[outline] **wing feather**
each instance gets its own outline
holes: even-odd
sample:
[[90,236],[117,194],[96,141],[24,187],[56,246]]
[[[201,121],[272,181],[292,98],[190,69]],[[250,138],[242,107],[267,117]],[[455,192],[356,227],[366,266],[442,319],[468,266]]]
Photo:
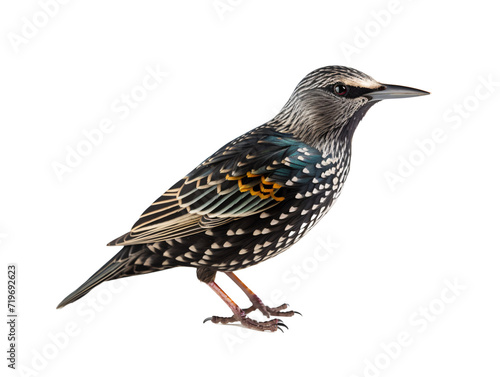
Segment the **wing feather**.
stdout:
[[320,152],[300,142],[289,135],[282,134],[263,127],[258,128],[226,145],[205,161],[161,196],[143,213],[130,232],[112,241],[107,245],[127,245],[157,242],[199,233],[246,216],[250,216],[268,209],[279,204],[288,197],[295,196],[294,189],[311,179],[313,168],[321,159]]

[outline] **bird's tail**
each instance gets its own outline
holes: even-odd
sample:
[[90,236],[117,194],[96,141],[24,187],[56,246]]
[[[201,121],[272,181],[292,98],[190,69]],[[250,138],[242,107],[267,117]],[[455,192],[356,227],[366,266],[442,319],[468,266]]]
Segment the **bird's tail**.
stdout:
[[84,283],[77,289],[65,298],[57,307],[59,309],[79,299],[87,294],[91,290],[102,282],[132,275],[134,274],[130,271],[133,266],[135,260],[148,249],[141,245],[135,245],[133,246],[126,246],[104,265]]

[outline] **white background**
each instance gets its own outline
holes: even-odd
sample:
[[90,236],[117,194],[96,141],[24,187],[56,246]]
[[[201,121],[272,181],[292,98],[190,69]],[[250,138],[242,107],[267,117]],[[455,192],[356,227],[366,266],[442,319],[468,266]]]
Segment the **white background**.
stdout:
[[[0,156],[3,179],[0,222],[2,275],[12,261],[18,265],[18,368],[32,376],[179,375],[231,376],[287,375],[354,376],[443,376],[498,375],[500,325],[498,231],[500,207],[498,169],[500,66],[498,12],[488,2],[422,1],[194,1],[71,1],[43,11],[44,1],[3,2],[0,11],[2,34],[0,68],[1,123]],[[305,239],[283,255],[241,272],[238,276],[270,304],[289,303],[304,316],[284,319],[290,329],[284,333],[253,333],[240,328],[201,323],[209,315],[230,315],[229,309],[195,276],[195,269],[176,269],[101,285],[85,298],[59,311],[54,307],[119,250],[105,247],[107,242],[128,231],[143,210],[164,191],[225,142],[270,119],[285,102],[300,79],[312,69],[333,64],[357,67],[381,82],[412,86],[432,92],[431,96],[380,103],[371,109],[356,131],[350,177],[336,206]],[[74,150],[107,117],[114,123],[111,131],[59,179],[53,164],[65,164],[69,148]],[[127,116],[112,109],[112,104],[132,91],[146,96]],[[169,73],[154,89],[146,91],[139,88],[150,68]],[[216,281],[244,307],[248,301],[228,279],[220,275]],[[6,369],[7,325],[0,332],[2,376]],[[25,25],[35,22],[35,30]]]

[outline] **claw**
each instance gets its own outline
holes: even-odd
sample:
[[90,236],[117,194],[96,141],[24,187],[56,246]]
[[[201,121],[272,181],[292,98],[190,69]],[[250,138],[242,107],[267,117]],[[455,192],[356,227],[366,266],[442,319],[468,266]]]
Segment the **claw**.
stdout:
[[279,326],[276,328],[282,331],[284,330],[280,327],[283,327],[288,330],[288,326],[283,323],[279,323],[275,326]]
[[202,321],[204,322],[202,323],[205,323],[212,320],[212,317],[208,317]]
[[283,331],[281,327],[279,326],[285,327],[283,328],[289,329],[288,327],[283,321],[279,320],[279,322],[277,324],[277,328],[281,330],[282,331]]
[[303,316],[300,312],[296,311],[293,311],[294,314],[299,314],[297,315]]

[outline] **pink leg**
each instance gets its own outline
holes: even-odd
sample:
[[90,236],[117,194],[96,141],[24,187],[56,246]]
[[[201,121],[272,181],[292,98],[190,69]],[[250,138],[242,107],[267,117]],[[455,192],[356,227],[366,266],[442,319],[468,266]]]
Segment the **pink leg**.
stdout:
[[249,288],[232,272],[225,272],[238,286],[245,293],[252,303],[252,306],[249,308],[244,310],[247,314],[257,309],[262,312],[265,316],[270,317],[270,315],[275,316],[285,316],[289,317],[299,313],[295,311],[286,311],[282,312],[281,310],[285,309],[289,306],[286,303],[274,308],[271,308],[263,304],[262,300]]

